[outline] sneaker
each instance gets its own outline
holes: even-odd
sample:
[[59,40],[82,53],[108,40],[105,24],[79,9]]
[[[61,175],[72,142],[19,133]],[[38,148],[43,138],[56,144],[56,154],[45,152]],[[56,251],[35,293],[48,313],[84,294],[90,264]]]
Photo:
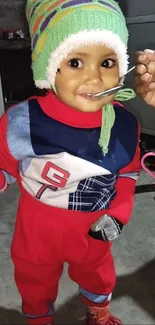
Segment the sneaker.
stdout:
[[108,306],[102,307],[93,307],[89,306],[86,321],[86,325],[123,325],[121,321],[117,318],[113,316],[109,313],[109,304],[106,305]]

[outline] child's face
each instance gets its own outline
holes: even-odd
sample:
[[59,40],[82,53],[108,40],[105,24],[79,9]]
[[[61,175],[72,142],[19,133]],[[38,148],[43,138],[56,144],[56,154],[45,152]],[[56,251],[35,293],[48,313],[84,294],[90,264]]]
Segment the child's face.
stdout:
[[110,96],[100,99],[94,99],[90,96],[92,94],[104,91],[115,86],[119,83],[119,71],[117,57],[115,53],[108,48],[103,46],[90,45],[78,48],[75,52],[70,53],[67,58],[62,61],[60,68],[60,72],[57,73],[56,78],[56,86],[57,94],[60,100],[64,103],[78,110],[85,112],[95,112],[105,105],[109,103],[113,100],[115,95]]

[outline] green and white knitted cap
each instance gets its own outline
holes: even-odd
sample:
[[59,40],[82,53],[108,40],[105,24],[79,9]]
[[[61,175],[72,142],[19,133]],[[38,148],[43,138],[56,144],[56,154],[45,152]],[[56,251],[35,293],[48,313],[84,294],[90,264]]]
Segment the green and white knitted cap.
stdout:
[[93,44],[106,46],[114,51],[118,58],[120,78],[127,72],[128,66],[127,44],[128,40],[128,34],[125,19],[119,6],[114,0],[37,0],[28,0],[27,3],[26,13],[29,25],[32,44],[32,69],[36,86],[41,89],[49,89],[55,86],[55,79],[57,70],[60,66],[61,62],[74,50],[82,46]]

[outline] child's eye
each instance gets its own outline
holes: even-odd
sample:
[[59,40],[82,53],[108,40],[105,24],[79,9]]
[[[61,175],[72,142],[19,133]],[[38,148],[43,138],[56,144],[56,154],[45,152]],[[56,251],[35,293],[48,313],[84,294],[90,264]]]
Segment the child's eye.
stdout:
[[75,59],[71,59],[68,64],[69,64],[70,67],[76,69],[81,68],[83,64],[82,64],[81,60],[74,58]]
[[112,59],[107,59],[105,60],[101,63],[102,68],[103,67],[106,68],[110,68],[114,66],[116,61]]

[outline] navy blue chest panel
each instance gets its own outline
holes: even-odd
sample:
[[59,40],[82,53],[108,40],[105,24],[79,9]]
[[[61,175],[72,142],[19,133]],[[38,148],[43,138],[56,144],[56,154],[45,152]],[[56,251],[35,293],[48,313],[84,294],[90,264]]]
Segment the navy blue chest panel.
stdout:
[[134,156],[136,149],[138,137],[138,124],[135,118],[127,111],[118,105],[115,105],[116,120],[111,133],[111,137],[109,145],[109,152],[104,158],[102,150],[98,144],[100,133],[100,128],[86,129],[81,129],[68,126],[49,117],[44,113],[35,99],[31,99],[29,103],[30,131],[31,142],[34,151],[36,155],[41,155],[54,154],[62,152],[68,152],[68,153],[86,160],[105,168],[113,173],[118,172],[122,168],[131,162]]

